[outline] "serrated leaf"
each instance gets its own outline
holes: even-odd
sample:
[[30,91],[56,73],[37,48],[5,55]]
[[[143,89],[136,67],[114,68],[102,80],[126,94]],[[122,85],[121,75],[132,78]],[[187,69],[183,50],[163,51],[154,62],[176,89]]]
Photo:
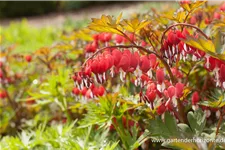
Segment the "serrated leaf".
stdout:
[[178,129],[176,123],[175,118],[167,112],[165,114],[165,122],[163,122],[161,118],[158,117],[154,119],[150,120],[149,132],[150,132],[152,137],[164,138],[166,139],[170,138],[179,137],[180,135],[178,131]]
[[198,38],[190,37],[192,36],[187,36],[187,38],[186,39],[182,39],[185,43],[198,49],[203,51],[207,53],[208,52],[209,54],[209,52],[213,53],[217,52],[215,50],[215,47],[212,41],[210,40],[205,39],[204,37],[200,36]]
[[131,32],[135,33],[139,31],[150,23],[150,21],[145,20],[141,21],[140,22],[138,18],[135,18],[130,20],[125,19],[121,22],[121,26],[126,30],[130,32]]
[[186,12],[185,11],[182,11],[178,12],[178,13],[176,17],[176,20],[179,22],[184,22],[184,20],[186,17]]
[[180,6],[189,12],[191,12],[195,10],[197,8],[203,5],[206,1],[205,0],[201,1],[203,0],[199,1],[191,2],[190,4],[188,3],[182,3],[181,1]]
[[122,15],[121,13],[118,18],[115,20],[110,16],[102,15],[100,19],[92,18],[92,21],[88,27],[89,29],[100,32],[106,32],[118,34],[122,35],[120,31],[117,30],[122,30],[119,24],[120,23],[119,21]]

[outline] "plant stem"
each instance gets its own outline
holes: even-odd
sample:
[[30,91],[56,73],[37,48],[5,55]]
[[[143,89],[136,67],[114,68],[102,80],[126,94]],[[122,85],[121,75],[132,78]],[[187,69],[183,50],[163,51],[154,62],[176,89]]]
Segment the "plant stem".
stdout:
[[163,44],[163,40],[165,36],[166,33],[172,28],[176,26],[186,26],[191,27],[195,29],[205,37],[206,39],[211,40],[201,29],[196,26],[190,24],[184,23],[179,23],[172,25],[167,28],[163,33],[161,39],[161,47]]
[[[217,125],[216,132],[216,137],[219,133],[219,131],[222,121],[223,121],[223,117],[225,114],[225,113],[222,112],[222,109],[220,112],[221,114]],[[225,110],[225,107],[224,108]]]
[[172,83],[176,83],[177,81],[174,77],[171,70],[169,65],[167,63],[160,55],[153,51],[147,49],[141,46],[135,45],[116,45],[114,46],[110,46],[104,47],[95,52],[94,54],[87,59],[86,60],[83,64],[82,67],[84,67],[87,62],[99,53],[106,49],[111,48],[136,48],[145,52],[149,54],[155,54],[158,59],[160,59],[160,61],[161,61],[168,72],[169,75],[172,82]]

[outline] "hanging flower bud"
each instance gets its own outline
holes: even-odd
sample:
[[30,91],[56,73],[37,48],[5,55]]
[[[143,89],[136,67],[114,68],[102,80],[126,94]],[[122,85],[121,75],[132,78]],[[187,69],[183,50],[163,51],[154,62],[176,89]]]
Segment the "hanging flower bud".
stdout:
[[3,99],[7,97],[7,92],[5,91],[1,91],[0,94],[0,98]]
[[114,60],[114,66],[117,66],[120,62],[122,56],[122,52],[120,50],[116,49],[112,51],[112,56]]
[[153,68],[154,68],[157,62],[157,59],[155,54],[150,54],[149,57],[150,63],[150,67]]
[[84,97],[87,91],[87,88],[85,87],[81,90],[81,93]]
[[175,87],[176,87],[176,96],[177,98],[181,98],[183,96],[184,84],[180,83],[177,83]]
[[168,86],[168,90],[167,88],[169,98],[171,98],[171,99],[175,96],[175,92],[176,90],[174,86],[170,86],[169,88]]
[[156,97],[156,90],[147,89],[149,90],[146,91],[146,95],[149,102],[154,102],[154,101]]
[[221,17],[220,13],[216,12],[215,11],[213,18],[215,19],[219,19],[217,20],[221,19]]
[[159,84],[163,84],[162,83],[164,80],[164,70],[162,69],[157,69],[156,74],[156,78]]
[[192,98],[192,105],[196,105],[199,101],[200,100],[198,92],[197,91],[193,93]]
[[165,103],[162,103],[159,107],[158,106],[156,111],[158,115],[162,115],[166,110],[166,108]]
[[150,62],[147,56],[143,55],[145,56],[141,56],[140,61],[140,65],[139,63],[140,69],[141,70],[143,71],[141,72],[147,73],[150,68]]
[[32,56],[31,55],[27,55],[26,57],[25,55],[25,58],[27,62],[31,62],[32,58]]
[[197,21],[196,17],[194,16],[193,15],[190,19],[190,24],[191,24],[195,25]]
[[135,70],[136,70],[136,69],[138,65],[140,60],[140,56],[139,56],[138,52],[133,52],[135,53],[131,54],[130,64],[130,68],[129,71],[132,72]]
[[128,49],[126,52],[126,49],[123,53],[123,54],[120,61],[118,65],[119,68],[123,68],[121,69],[125,72],[127,72],[130,67],[130,63],[131,53]]
[[73,94],[78,95],[80,94],[80,90],[78,88],[74,87],[72,91]]
[[124,37],[118,34],[115,36],[115,39],[116,43],[120,44],[121,43],[124,41]]
[[220,7],[221,12],[222,11],[225,11],[225,1]]
[[168,44],[173,45],[177,45],[180,41],[180,40],[177,35],[177,34],[181,34],[181,32],[179,31],[173,32],[175,31],[169,31],[168,36]]
[[103,96],[103,95],[105,92],[105,88],[102,86],[101,85],[98,89],[98,94],[99,96]]

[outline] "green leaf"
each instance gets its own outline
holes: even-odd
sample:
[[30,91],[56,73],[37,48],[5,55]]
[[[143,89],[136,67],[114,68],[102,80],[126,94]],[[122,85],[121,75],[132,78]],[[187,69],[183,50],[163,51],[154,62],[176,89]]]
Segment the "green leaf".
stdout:
[[190,37],[192,36],[187,36],[186,39],[181,39],[183,42],[191,46],[203,51],[207,53],[213,57],[217,58],[221,60],[224,60],[225,62],[225,56],[224,49],[223,51],[222,49],[223,53],[217,53],[215,46],[213,42],[213,41],[205,39],[204,37],[200,36],[198,38]]
[[179,123],[178,126],[179,130],[183,133],[184,133],[186,137],[193,137],[194,134],[188,125],[183,123]]
[[215,95],[215,97],[208,98],[210,99],[206,101],[199,102],[199,105],[207,106],[209,107],[216,108],[220,108],[224,106],[225,106],[225,94],[223,94],[219,92],[218,93],[214,93]]
[[119,143],[119,141],[116,142],[112,144],[110,143],[103,149],[106,150],[114,150],[117,146]]
[[204,37],[200,36],[198,38],[190,37],[192,36],[187,36],[186,39],[182,39],[182,41],[183,41],[187,44],[196,48],[205,52],[209,52],[213,53],[217,52],[215,50],[215,47],[212,41],[210,40],[205,39]]
[[223,44],[222,41],[223,35],[219,30],[213,35],[213,39],[212,40],[216,48],[216,53],[222,54],[223,53],[225,49]]
[[193,112],[192,111],[188,112],[187,118],[189,123],[192,130],[195,134],[200,135],[204,129],[206,122],[206,116],[202,110],[198,109],[197,111]]
[[150,138],[150,134],[148,130],[145,130],[144,132],[137,140],[132,146],[131,149],[135,149],[139,147],[139,146]]
[[176,121],[174,117],[168,112],[166,112],[165,115],[165,124],[170,132],[173,136],[178,137],[179,135],[179,133]]
[[180,137],[180,134],[178,130],[178,127],[177,127],[175,118],[167,112],[165,114],[165,122],[163,122],[161,118],[158,117],[154,119],[150,120],[150,123],[148,128],[150,133],[151,133],[151,137],[162,138],[168,139],[169,138]]

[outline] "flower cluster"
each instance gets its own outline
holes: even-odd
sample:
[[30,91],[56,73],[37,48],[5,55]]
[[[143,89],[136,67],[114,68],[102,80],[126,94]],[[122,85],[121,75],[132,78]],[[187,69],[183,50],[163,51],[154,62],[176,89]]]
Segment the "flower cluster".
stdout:
[[[131,42],[128,40],[123,36],[118,34],[104,33],[105,32],[98,34],[94,34],[93,37],[93,41],[88,43],[85,47],[85,52],[87,56],[89,56],[93,53],[96,52],[97,49],[101,46],[109,46],[109,42],[113,42],[117,44],[125,44]],[[132,41],[136,41],[136,39],[134,35],[135,34],[129,33],[127,33],[128,38]],[[144,46],[147,44],[146,42],[142,41],[141,45]]]
[[[213,71],[215,78],[216,85],[220,87],[225,88],[224,77],[225,76],[224,72],[224,68],[225,62],[213,57],[198,49],[183,42],[182,39],[186,39],[188,37],[193,37],[193,35],[189,35],[191,34],[185,28],[182,32],[178,30],[170,31],[169,32],[161,50],[163,57],[167,59],[168,63],[172,66],[173,63],[178,61],[180,60],[187,61],[199,61],[203,59],[205,60],[205,62],[204,67],[209,71]],[[195,34],[194,38],[198,38],[199,34]]]
[[72,92],[73,94],[78,96],[79,95],[80,95],[86,98],[95,98],[93,97],[103,96],[105,92],[105,88],[102,86],[96,87],[93,83],[90,87],[90,88],[83,87],[83,89],[81,89],[81,90],[75,87],[73,88]]
[[[169,78],[167,71],[159,65],[161,60],[154,53],[147,55],[142,55],[138,48],[110,48],[110,41],[114,40],[115,44],[123,44],[127,42],[126,38],[120,35],[113,35],[109,33],[104,33],[93,35],[94,41],[86,46],[86,53],[95,53],[101,43],[108,47],[90,59],[86,61],[85,65],[80,72],[76,72],[73,77],[75,83],[75,87],[73,90],[73,94],[78,95],[82,95],[88,98],[92,98],[96,96],[100,96],[104,94],[105,90],[103,86],[96,88],[93,83],[103,84],[108,78],[118,75],[120,76],[121,81],[125,82],[126,75],[131,74],[133,75],[133,82],[135,86],[141,86],[140,99],[148,103],[151,109],[156,109],[156,111],[159,115],[163,114],[166,110],[171,111],[176,111],[179,99],[183,99],[184,91],[187,86],[182,80],[185,75],[179,70],[179,67],[174,67],[174,63],[181,60],[184,62],[187,61],[198,61],[205,60],[204,65],[205,69],[214,73],[216,85],[225,88],[225,64],[223,61],[219,60],[192,46],[185,43],[184,40],[189,37],[198,38],[199,34],[191,35],[187,29],[183,27],[183,30],[169,30],[167,36],[164,40],[163,46],[161,48],[161,52],[163,59],[165,59],[171,68],[172,75],[178,79],[178,83],[173,84]],[[194,92],[190,103],[197,108],[197,104],[200,100],[198,92]],[[131,34],[127,34],[133,41],[138,40]],[[140,43],[144,47],[150,46],[144,42]],[[180,105],[186,105],[187,101],[183,100]]]
[[[182,32],[179,30],[170,30],[168,34],[167,38],[164,42],[163,46],[161,49],[162,52],[164,57],[165,58],[167,59],[169,64],[172,65],[172,63],[177,62],[175,61],[183,60],[185,61],[189,59],[190,56],[192,61],[196,61],[200,59],[205,56],[205,54],[204,52],[193,47],[184,43],[181,39],[185,39],[189,36],[191,36],[189,32],[188,32],[185,27],[184,30]],[[197,38],[199,34],[195,34],[197,35],[193,38]]]

